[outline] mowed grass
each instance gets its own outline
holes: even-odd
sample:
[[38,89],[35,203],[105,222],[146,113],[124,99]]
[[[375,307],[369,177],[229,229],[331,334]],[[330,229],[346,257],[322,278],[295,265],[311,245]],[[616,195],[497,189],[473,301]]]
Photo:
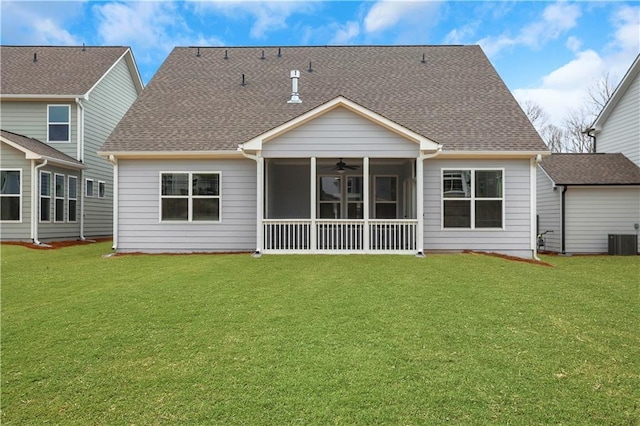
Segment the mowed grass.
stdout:
[[553,268],[473,254],[431,255],[422,260],[409,256],[264,256],[258,259],[245,255],[136,256],[102,258],[110,250],[108,242],[48,251],[37,251],[15,246],[2,246],[2,392],[2,424],[93,424],[97,425],[210,424],[632,424],[640,423],[640,260],[636,257],[547,257]]

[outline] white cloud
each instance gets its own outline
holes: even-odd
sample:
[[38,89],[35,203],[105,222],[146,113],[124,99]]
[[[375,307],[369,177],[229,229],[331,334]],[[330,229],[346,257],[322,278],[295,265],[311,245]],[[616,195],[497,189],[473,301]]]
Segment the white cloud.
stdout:
[[576,37],[572,36],[569,36],[566,43],[567,48],[568,48],[575,53],[576,53],[580,50],[582,45],[582,41]]
[[68,30],[68,23],[74,21],[83,11],[83,2],[26,2],[0,1],[1,14],[1,36],[3,44],[60,45],[78,45],[91,40],[83,40]]
[[333,38],[330,42],[330,44],[345,44],[349,42],[360,34],[360,26],[357,22],[353,21],[349,21],[344,25],[339,27],[336,32]]
[[381,32],[395,26],[401,21],[414,20],[419,16],[421,20],[437,12],[439,4],[432,2],[410,1],[383,0],[377,2],[372,6],[364,20],[364,28],[367,33]]

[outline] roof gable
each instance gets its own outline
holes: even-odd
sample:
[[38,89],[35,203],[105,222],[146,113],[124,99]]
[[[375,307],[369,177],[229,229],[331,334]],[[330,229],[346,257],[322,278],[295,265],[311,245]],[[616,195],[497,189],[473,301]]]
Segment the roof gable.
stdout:
[[26,159],[36,159],[47,160],[67,167],[71,167],[75,169],[81,169],[86,167],[82,163],[48,145],[36,139],[3,130],[0,130],[0,141],[24,153]]
[[51,97],[86,97],[108,72],[122,59],[126,61],[135,85],[139,93],[142,89],[142,83],[130,49],[126,47],[64,47],[42,46],[0,46],[0,55],[2,59],[2,73],[0,77],[0,92],[4,98]]
[[[102,148],[102,152],[145,151],[196,151],[231,150],[297,119],[337,98],[341,97],[423,138],[440,143],[445,151],[547,151],[546,147],[514,98],[478,46],[316,46],[305,47],[175,48]],[[299,90],[300,104],[286,103],[291,97],[290,70],[300,70]]]
[[552,154],[541,161],[540,166],[553,182],[557,185],[640,185],[640,168],[622,154]]
[[640,54],[636,56],[636,57],[633,63],[614,91],[613,93],[592,125],[592,129],[597,131],[601,130],[604,124],[631,85],[635,78],[637,78],[640,73]]

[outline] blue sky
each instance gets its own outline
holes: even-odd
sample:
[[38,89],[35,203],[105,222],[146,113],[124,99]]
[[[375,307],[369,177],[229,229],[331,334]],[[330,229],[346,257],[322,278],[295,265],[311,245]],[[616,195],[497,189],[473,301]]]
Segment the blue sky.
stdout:
[[433,1],[240,1],[224,2],[202,1],[72,1],[1,1],[1,44],[58,45],[127,45],[132,47],[143,80],[146,84],[174,46],[197,45],[245,46],[400,44],[480,44],[509,88],[519,101],[532,100],[540,104],[555,123],[560,121],[568,109],[584,103],[588,88],[598,78],[608,72],[616,83],[624,74],[640,50],[640,4],[636,1],[573,2],[515,1],[482,2],[472,1],[437,2]]

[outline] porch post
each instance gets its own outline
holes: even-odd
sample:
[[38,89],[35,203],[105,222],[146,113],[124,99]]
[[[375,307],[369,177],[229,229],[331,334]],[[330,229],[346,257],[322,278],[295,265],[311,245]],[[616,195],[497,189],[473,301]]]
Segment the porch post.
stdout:
[[424,200],[424,177],[423,179],[424,171],[424,163],[425,157],[421,151],[416,160],[416,207],[417,229],[416,241],[417,255],[422,257],[424,254]]
[[311,218],[310,241],[310,247],[309,247],[312,252],[315,252],[317,248],[317,239],[316,216],[316,208],[317,204],[316,202],[317,196],[316,192],[317,188],[316,181],[317,180],[316,176],[317,170],[316,157],[311,157],[310,168],[310,206]]
[[366,252],[370,250],[370,240],[369,217],[369,205],[370,207],[369,198],[369,186],[370,181],[369,174],[369,157],[364,157],[363,160],[363,215],[364,221],[363,250]]
[[257,226],[256,231],[257,231],[256,254],[262,253],[263,234],[264,204],[264,159],[258,151],[256,158],[257,172],[257,221]]

